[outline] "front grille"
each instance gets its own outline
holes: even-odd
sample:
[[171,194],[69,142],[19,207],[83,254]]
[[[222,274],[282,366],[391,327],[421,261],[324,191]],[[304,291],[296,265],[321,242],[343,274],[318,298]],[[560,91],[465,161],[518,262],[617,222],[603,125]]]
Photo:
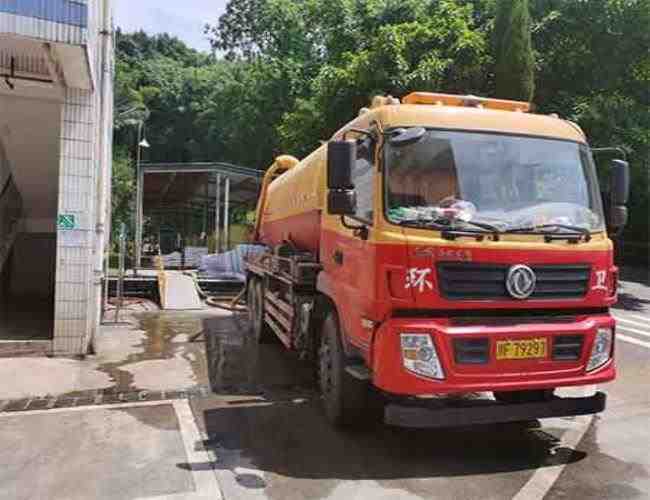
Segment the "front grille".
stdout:
[[582,352],[584,337],[583,335],[565,335],[554,337],[553,344],[553,361],[576,361],[580,359]]
[[[484,264],[449,262],[440,262],[437,267],[439,285],[442,296],[450,300],[477,300],[504,299],[517,300],[510,296],[506,288],[506,277],[511,264]],[[535,272],[537,279],[536,287],[529,299],[572,299],[584,297],[587,291],[590,274],[590,265],[530,265],[531,269]]]
[[500,317],[454,317],[450,319],[450,325],[455,326],[514,326],[530,324],[566,323],[572,323],[576,321],[575,316],[514,316],[510,317],[506,316]]
[[486,338],[469,338],[467,339],[454,339],[453,341],[455,362],[458,364],[487,364],[489,360],[489,340]]

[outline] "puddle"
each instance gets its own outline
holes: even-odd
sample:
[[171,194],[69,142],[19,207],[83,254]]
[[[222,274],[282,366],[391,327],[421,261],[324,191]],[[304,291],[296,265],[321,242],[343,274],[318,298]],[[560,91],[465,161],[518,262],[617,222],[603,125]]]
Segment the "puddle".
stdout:
[[178,312],[155,311],[131,314],[136,326],[130,328],[120,327],[110,328],[103,331],[98,348],[99,371],[108,374],[112,381],[112,390],[117,393],[145,390],[156,391],[186,390],[196,386],[206,386],[208,382],[208,374],[205,358],[205,349],[202,339],[194,340],[203,330],[203,320],[207,317],[215,317],[215,311]]
[[311,392],[315,389],[313,367],[312,363],[299,361],[294,353],[287,351],[278,341],[260,344],[253,338],[244,315],[237,314],[226,317],[212,318],[204,320],[206,336],[206,354],[209,380],[212,391],[217,394],[263,394],[286,392],[298,393],[307,391]]

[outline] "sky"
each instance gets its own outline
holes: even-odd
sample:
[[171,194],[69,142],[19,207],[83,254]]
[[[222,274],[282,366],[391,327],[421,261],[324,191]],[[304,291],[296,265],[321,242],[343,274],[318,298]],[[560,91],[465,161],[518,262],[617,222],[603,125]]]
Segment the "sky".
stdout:
[[210,50],[210,46],[203,33],[203,27],[206,22],[215,23],[225,8],[227,0],[116,0],[114,19],[115,26],[127,32],[135,31],[142,29],[151,34],[166,32],[176,36],[195,49],[206,51]]

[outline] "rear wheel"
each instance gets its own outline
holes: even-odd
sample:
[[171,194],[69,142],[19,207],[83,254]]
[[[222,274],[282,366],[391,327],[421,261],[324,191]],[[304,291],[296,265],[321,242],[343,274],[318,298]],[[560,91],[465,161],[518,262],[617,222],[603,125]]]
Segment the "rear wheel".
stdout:
[[258,342],[263,343],[269,341],[272,337],[270,330],[264,319],[263,285],[261,279],[254,277],[249,280],[247,294],[248,316],[249,316],[250,326],[254,336]]
[[530,403],[547,401],[553,398],[554,393],[554,389],[548,389],[544,390],[511,391],[505,392],[493,392],[494,396],[497,401],[505,403]]
[[334,311],[329,311],[326,316],[322,328],[319,355],[319,383],[328,420],[335,425],[344,426],[357,424],[366,413],[368,409],[369,391],[368,384],[353,377],[345,371],[346,358],[341,339],[341,333],[338,318]]

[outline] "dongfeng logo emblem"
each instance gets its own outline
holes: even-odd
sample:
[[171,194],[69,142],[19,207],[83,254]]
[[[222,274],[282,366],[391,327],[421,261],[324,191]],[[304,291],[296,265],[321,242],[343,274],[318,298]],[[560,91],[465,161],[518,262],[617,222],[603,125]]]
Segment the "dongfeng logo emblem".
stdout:
[[536,284],[536,276],[533,270],[529,267],[525,265],[515,265],[509,269],[506,280],[506,286],[507,290],[511,296],[517,299],[526,299],[534,292]]

